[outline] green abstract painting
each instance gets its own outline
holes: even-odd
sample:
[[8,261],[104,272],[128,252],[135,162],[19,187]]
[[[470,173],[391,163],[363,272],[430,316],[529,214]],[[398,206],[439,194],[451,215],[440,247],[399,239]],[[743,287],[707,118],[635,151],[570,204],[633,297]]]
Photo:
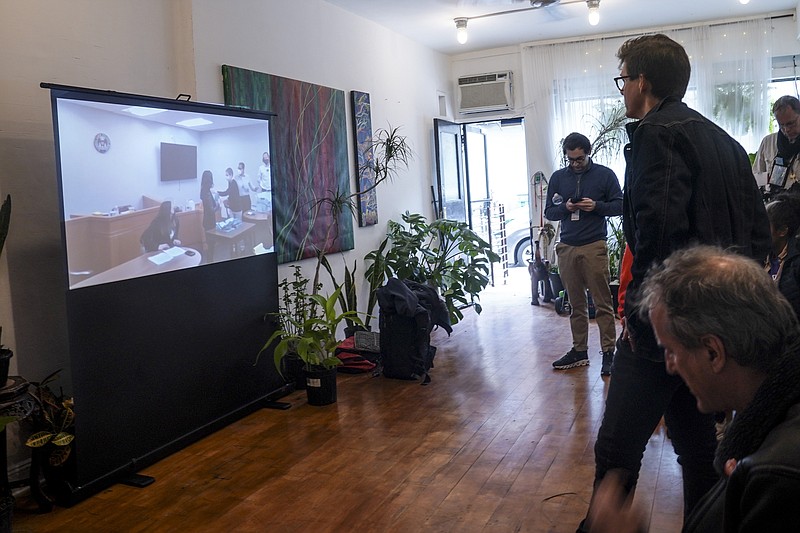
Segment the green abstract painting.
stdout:
[[279,263],[285,263],[316,256],[318,251],[333,252],[353,249],[354,245],[352,213],[347,209],[335,209],[331,199],[351,195],[348,168],[346,111],[344,91],[246,69],[224,65],[222,69],[225,104],[276,113],[276,118],[271,123],[271,142],[272,200],[275,224],[275,247]]

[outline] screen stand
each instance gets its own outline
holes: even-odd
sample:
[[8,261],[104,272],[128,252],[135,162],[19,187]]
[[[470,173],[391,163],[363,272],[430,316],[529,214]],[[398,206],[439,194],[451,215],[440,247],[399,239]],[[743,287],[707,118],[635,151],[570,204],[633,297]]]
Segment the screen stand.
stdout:
[[265,401],[263,404],[264,408],[271,409],[285,410],[290,408],[291,404],[287,402],[269,401]]
[[120,479],[120,483],[130,486],[142,488],[147,486],[151,484],[155,481],[155,478],[150,476],[139,474],[134,473],[126,476]]

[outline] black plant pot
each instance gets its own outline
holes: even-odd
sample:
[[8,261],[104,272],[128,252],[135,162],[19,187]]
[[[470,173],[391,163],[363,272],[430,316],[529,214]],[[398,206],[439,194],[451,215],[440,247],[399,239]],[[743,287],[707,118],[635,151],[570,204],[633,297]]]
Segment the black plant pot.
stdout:
[[0,388],[5,387],[8,379],[9,371],[10,360],[13,356],[13,351],[3,347],[0,351]]
[[282,366],[281,373],[287,383],[293,384],[295,390],[302,390],[306,388],[306,378],[303,370],[304,366],[304,362],[300,359],[298,355],[290,353],[285,356],[282,360]]
[[561,292],[564,288],[559,273],[555,272],[549,272],[549,278],[552,290],[552,294],[554,298],[559,297]]
[[15,498],[11,495],[8,495],[0,497],[0,533],[11,533],[12,531],[13,511],[15,502]]
[[[51,443],[46,444],[42,447],[33,448],[30,471],[31,485],[32,494],[43,512],[51,511],[53,502],[64,507],[69,507],[75,504],[75,492],[77,473],[77,463],[76,459],[77,447],[74,440],[71,445],[71,452],[64,463],[57,465],[50,464],[50,457],[60,449]],[[44,477],[44,486],[40,485],[40,477]],[[67,431],[74,432],[74,427],[70,427]]]
[[371,327],[358,325],[354,325],[352,326],[348,326],[344,328],[345,337],[350,337],[354,335],[358,331],[371,331]]
[[331,404],[337,402],[337,387],[336,385],[337,371],[335,367],[330,369],[321,368],[312,370],[304,369],[304,373],[306,377],[306,390],[309,405],[318,406],[322,406]]

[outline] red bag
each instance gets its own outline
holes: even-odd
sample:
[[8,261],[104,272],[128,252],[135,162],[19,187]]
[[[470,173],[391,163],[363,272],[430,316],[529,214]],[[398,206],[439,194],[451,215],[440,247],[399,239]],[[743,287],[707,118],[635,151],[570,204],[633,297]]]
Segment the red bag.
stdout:
[[335,356],[343,362],[337,368],[337,372],[357,374],[369,372],[375,369],[376,364],[368,360],[356,351],[354,339],[352,336],[347,338],[338,345],[335,351]]

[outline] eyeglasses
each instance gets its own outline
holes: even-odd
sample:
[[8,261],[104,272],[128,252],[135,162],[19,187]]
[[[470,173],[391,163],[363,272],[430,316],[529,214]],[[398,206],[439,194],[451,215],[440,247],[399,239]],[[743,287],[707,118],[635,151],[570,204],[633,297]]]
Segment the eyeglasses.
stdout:
[[627,75],[625,76],[620,76],[613,78],[614,81],[619,91],[622,93],[625,82],[625,80],[630,79],[633,77],[628,75]]
[[585,156],[580,156],[575,158],[569,157],[567,157],[568,160],[570,164],[577,163],[581,164],[585,162],[586,160],[586,156],[584,155]]
[[795,118],[783,123],[778,123],[780,129],[783,130],[797,126],[798,122],[800,119],[800,114],[799,114],[795,116]]

